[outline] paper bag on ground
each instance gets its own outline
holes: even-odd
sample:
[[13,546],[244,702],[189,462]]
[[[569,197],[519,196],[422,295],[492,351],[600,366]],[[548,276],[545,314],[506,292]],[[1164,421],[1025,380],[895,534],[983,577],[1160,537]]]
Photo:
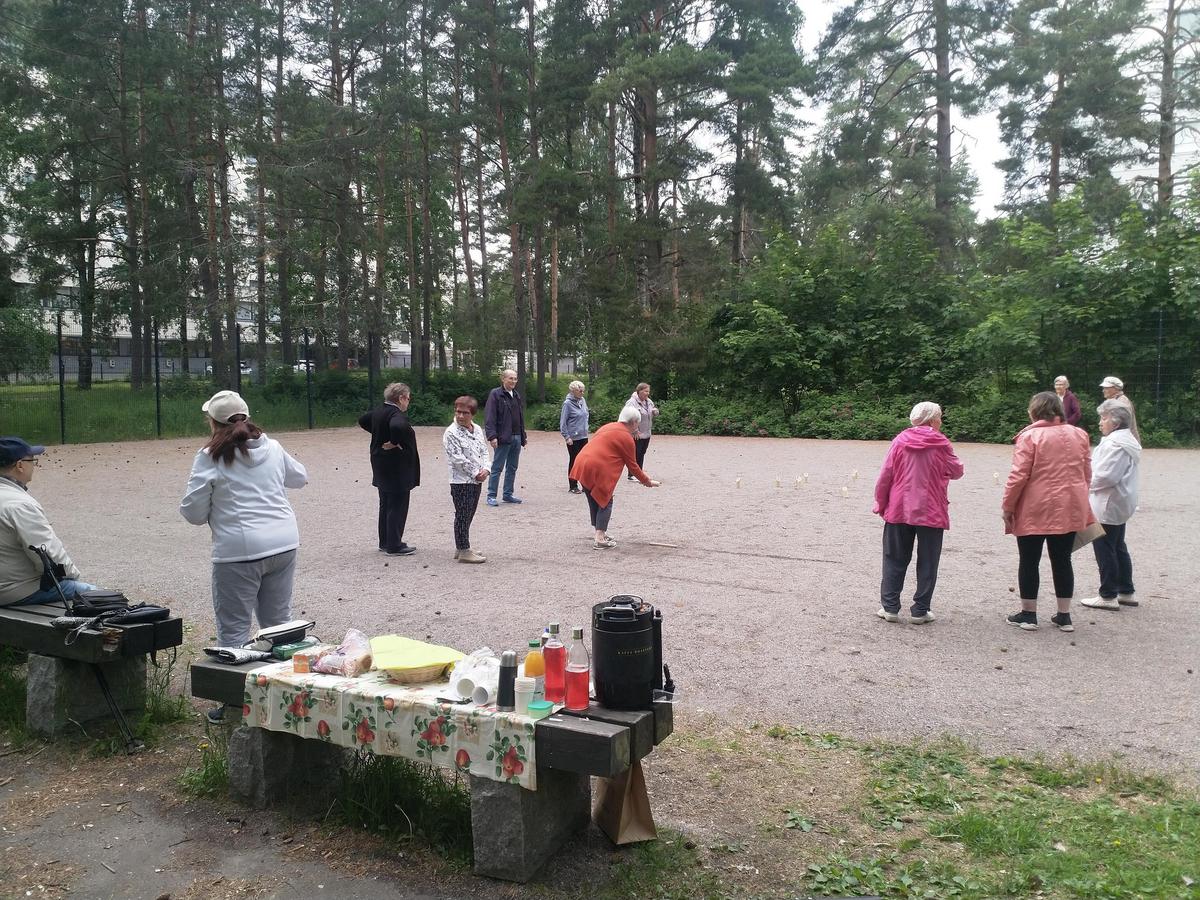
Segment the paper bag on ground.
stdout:
[[1076,532],[1072,550],[1072,552],[1076,551],[1089,544],[1101,537],[1105,535],[1105,530],[1102,524],[1095,522],[1081,530]]
[[657,834],[651,811],[640,761],[635,761],[627,771],[615,778],[596,778],[596,797],[593,816],[597,824],[615,844],[620,845],[657,839]]

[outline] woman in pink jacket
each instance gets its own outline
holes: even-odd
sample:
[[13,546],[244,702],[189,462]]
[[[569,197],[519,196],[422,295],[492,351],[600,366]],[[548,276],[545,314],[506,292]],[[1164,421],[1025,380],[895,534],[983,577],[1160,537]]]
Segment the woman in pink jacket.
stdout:
[[926,401],[917,404],[910,413],[911,428],[904,430],[893,440],[876,484],[874,512],[884,518],[881,607],[876,614],[887,623],[899,620],[900,596],[915,542],[917,546],[917,584],[910,612],[910,622],[923,625],[935,620],[929,606],[936,583],[944,532],[949,526],[947,482],[963,476],[963,465],[956,455],[949,440],[941,433],[942,411],[938,404]]
[[1008,623],[1029,631],[1038,629],[1036,610],[1039,585],[1039,567],[1044,543],[1050,559],[1058,611],[1050,621],[1063,632],[1074,631],[1069,610],[1074,591],[1074,580],[1071,555],[1076,532],[1095,522],[1088,500],[1091,473],[1089,437],[1083,430],[1065,423],[1061,399],[1053,392],[1041,392],[1032,398],[1028,411],[1031,423],[1016,436],[1012,465],[1001,504],[1006,533],[1016,534],[1019,556],[1018,580],[1022,610],[1007,617]]

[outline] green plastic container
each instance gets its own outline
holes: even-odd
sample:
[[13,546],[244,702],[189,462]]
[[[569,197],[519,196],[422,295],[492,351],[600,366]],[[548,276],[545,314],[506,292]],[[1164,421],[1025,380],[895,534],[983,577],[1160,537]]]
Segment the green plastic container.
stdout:
[[534,700],[529,703],[528,708],[530,717],[535,720],[541,719],[547,717],[553,712],[554,704],[548,701],[542,700]]

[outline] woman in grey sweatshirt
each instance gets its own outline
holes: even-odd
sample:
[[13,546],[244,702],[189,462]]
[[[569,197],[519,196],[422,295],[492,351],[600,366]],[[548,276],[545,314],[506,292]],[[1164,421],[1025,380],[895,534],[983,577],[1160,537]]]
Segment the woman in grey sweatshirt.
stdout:
[[577,455],[588,442],[589,412],[587,404],[584,398],[585,387],[583,383],[577,380],[570,383],[568,396],[564,399],[560,417],[560,432],[566,444],[569,456],[568,467],[569,492],[575,494],[582,493],[577,482],[569,478],[569,473]]

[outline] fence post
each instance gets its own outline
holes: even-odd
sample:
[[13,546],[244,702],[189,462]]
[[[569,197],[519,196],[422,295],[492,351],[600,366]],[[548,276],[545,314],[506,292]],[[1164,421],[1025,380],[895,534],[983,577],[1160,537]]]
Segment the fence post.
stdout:
[[309,339],[309,331],[306,326],[303,331],[306,363],[305,367],[306,375],[306,393],[308,424],[310,430],[314,428],[312,394],[312,363]]
[[63,322],[61,309],[56,315],[56,332],[58,367],[60,434],[60,443],[66,445],[65,378],[65,366],[63,358]]
[[154,355],[155,404],[156,408],[156,436],[162,438],[161,382],[160,369],[160,358],[159,327],[156,319],[152,319]]

